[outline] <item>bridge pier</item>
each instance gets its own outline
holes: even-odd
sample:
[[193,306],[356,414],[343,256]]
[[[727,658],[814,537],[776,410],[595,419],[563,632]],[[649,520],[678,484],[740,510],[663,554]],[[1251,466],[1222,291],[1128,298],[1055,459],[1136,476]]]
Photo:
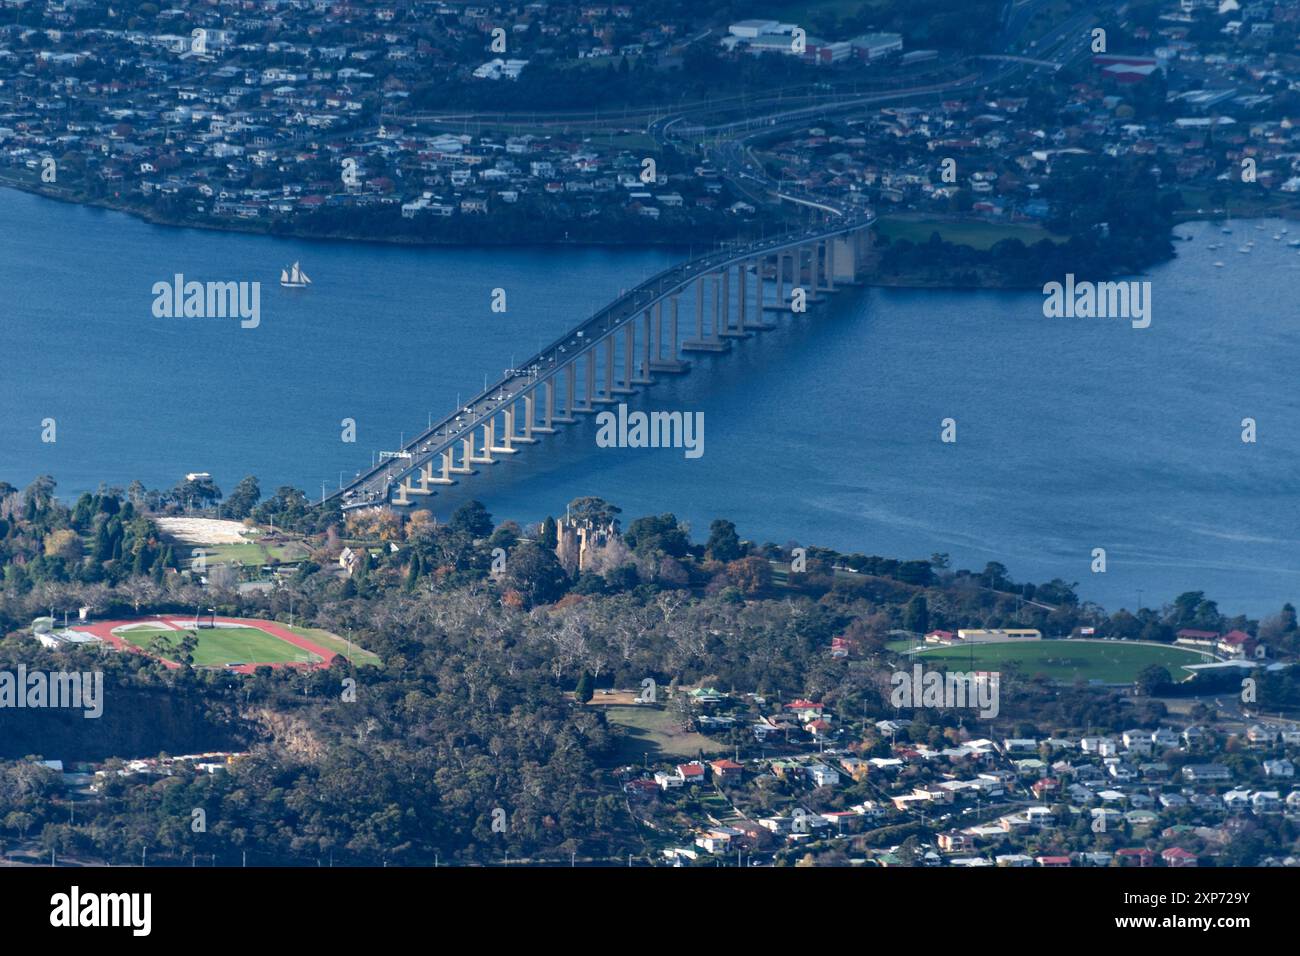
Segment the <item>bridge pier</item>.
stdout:
[[[720,296],[720,283],[717,276],[710,273],[698,277],[696,281],[696,322],[697,338],[682,343],[681,350],[687,352],[725,352],[730,350],[730,343],[719,338],[717,333],[718,303]],[[714,292],[714,319],[709,336],[705,337],[704,326],[704,288],[705,280],[713,278]]]
[[731,338],[750,338],[752,333],[744,330],[743,304],[744,268],[742,263],[740,267],[739,281],[740,295],[742,302],[735,329],[731,325],[731,300],[729,279],[731,270],[731,266],[724,266],[722,272],[723,277],[721,307],[721,326],[718,333],[720,337]]
[[[790,304],[785,293],[786,251],[776,251],[775,256],[775,301],[771,304],[764,305],[762,309],[767,311],[782,312],[789,312]],[[791,255],[791,287],[799,286],[799,263],[796,255]]]
[[635,394],[637,384],[654,384],[643,380],[639,381],[635,370],[636,351],[635,320],[629,320],[624,327],[623,367],[622,386],[616,388],[615,393],[628,395]]
[[[513,407],[507,406],[503,411],[503,440],[500,446],[493,444],[488,446],[490,453],[497,454],[515,455],[519,450],[513,447],[514,436],[513,431],[514,414]],[[495,444],[496,438],[496,416],[492,416],[488,421],[485,439]]]
[[832,253],[832,274],[835,281],[841,284],[854,286],[861,285],[859,274],[861,267],[861,231],[851,233],[848,237],[837,237],[831,240]]
[[808,253],[808,278],[804,287],[806,291],[805,300],[807,304],[818,304],[824,301],[825,297],[819,292],[819,263],[821,246],[821,242],[813,242],[801,248]]
[[516,413],[518,406],[518,400],[512,403],[506,417],[506,426],[507,444],[537,444],[539,440],[532,437],[533,426],[532,419],[534,412],[534,403],[532,395],[528,394],[522,397],[524,406],[522,434],[515,432]]
[[474,450],[473,437],[469,439],[468,449],[471,454],[469,461],[473,464],[496,464],[496,460],[492,458],[492,446],[494,439],[493,433],[494,429],[490,419],[482,425],[483,447],[483,452],[481,456]]
[[553,425],[555,418],[554,414],[555,408],[555,383],[552,376],[544,381],[543,425],[535,425],[534,410],[530,405],[528,420],[530,425],[527,434],[533,431],[545,435],[554,434],[558,431]]
[[605,350],[603,392],[597,395],[592,402],[599,404],[618,404],[618,398],[614,397],[619,394],[630,394],[630,391],[623,390],[616,387],[614,374],[615,366],[615,353],[616,345],[614,337],[611,333],[603,339]]
[[[471,436],[462,440],[463,458],[463,465],[458,467],[454,465],[454,459],[452,459],[452,465],[449,469],[449,473],[453,474],[470,475],[478,473],[472,466],[474,457],[472,432]],[[450,449],[447,455],[451,456]]]
[[835,293],[837,290],[835,284],[834,240],[829,238],[824,241],[825,252],[824,263],[824,274],[826,289],[829,293]]
[[[739,305],[740,311],[739,325],[744,329],[755,331],[766,331],[776,328],[775,324],[767,322],[763,317],[764,278],[761,257],[742,264],[742,280]],[[755,281],[755,319],[750,320],[747,293],[749,268],[752,264]]]
[[[651,373],[651,340],[652,318],[651,308],[647,308],[643,314],[641,352],[641,358],[636,371],[628,380],[629,384],[639,386],[649,386],[656,383]],[[628,354],[633,354],[635,350],[635,334],[629,333],[627,344]],[[629,323],[628,328],[632,330],[634,323]],[[662,302],[658,302],[657,306],[661,307]]]
[[679,297],[673,294],[669,297],[670,311],[670,326],[668,340],[670,347],[670,355],[665,358],[663,350],[663,316],[662,301],[657,305],[656,335],[653,358],[650,363],[650,369],[655,372],[671,374],[683,374],[689,370],[691,362],[682,360],[678,356],[679,343],[678,326]]
[[[596,410],[594,406],[595,396],[595,374],[596,352],[597,345],[593,344],[585,354],[586,359],[585,368],[585,390],[583,396],[583,403],[579,405],[573,405],[569,410],[569,414],[594,414]],[[574,398],[571,393],[570,398]]]
[[402,492],[405,495],[430,496],[435,494],[434,490],[428,487],[427,483],[422,474],[418,485],[413,483],[409,475],[401,482]]
[[425,486],[434,485],[453,485],[457,482],[450,477],[451,471],[451,451],[445,451],[441,453],[441,464],[440,475],[435,478],[432,460],[425,464],[422,476],[422,481]]
[[565,365],[566,379],[566,390],[565,395],[564,414],[551,416],[547,418],[548,425],[561,424],[572,424],[577,420],[574,418],[577,369],[577,358],[575,357]]

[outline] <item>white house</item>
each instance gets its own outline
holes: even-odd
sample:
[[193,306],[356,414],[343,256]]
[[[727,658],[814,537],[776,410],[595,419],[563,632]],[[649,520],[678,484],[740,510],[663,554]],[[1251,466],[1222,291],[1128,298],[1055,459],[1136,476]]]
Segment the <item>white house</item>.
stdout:
[[666,791],[672,788],[680,788],[685,782],[681,776],[674,772],[673,773],[661,771],[655,773],[654,779],[661,789]]
[[838,786],[840,778],[839,772],[824,764],[819,763],[808,766],[807,774],[813,785],[817,787],[826,786]]
[[1279,791],[1257,791],[1251,797],[1252,810],[1257,814],[1272,814],[1281,812],[1282,806]]

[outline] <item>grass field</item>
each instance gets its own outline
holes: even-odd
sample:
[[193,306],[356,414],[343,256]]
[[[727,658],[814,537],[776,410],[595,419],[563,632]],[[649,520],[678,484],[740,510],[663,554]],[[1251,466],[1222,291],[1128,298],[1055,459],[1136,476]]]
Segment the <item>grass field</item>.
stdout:
[[991,223],[972,221],[953,221],[936,218],[914,218],[890,217],[886,215],[878,220],[876,231],[892,240],[905,239],[918,244],[928,242],[932,233],[938,232],[945,241],[978,249],[987,249],[1003,239],[1016,238],[1029,246],[1046,238],[1056,242],[1065,241],[1063,237],[1056,236],[1040,226],[1026,223]]
[[[277,561],[291,561],[300,559],[307,554],[306,549],[291,543],[268,546],[253,541],[224,544],[213,544],[201,546],[208,564],[227,564],[240,563],[247,566],[259,566]],[[194,558],[188,551],[181,551],[182,558],[187,562]]]
[[[316,644],[345,657],[349,657],[349,644],[347,640],[323,629],[280,625],[294,634],[304,637]],[[382,662],[377,655],[352,643],[350,647],[350,660],[357,665],[370,665],[379,666]]]
[[[193,654],[194,666],[221,666],[229,664],[266,664],[300,662],[317,659],[302,649],[294,646],[266,632],[254,627],[219,627],[188,632],[198,634],[198,645]],[[123,628],[116,631],[117,636],[149,653],[173,660],[174,649],[187,632],[162,628]]]
[[694,732],[682,732],[675,725],[676,718],[669,710],[649,705],[622,706],[615,705],[601,708],[611,723],[622,726],[627,732],[616,756],[617,763],[640,763],[647,753],[654,759],[678,758],[693,759],[702,750],[707,754],[719,753],[725,750],[707,737]]
[[968,669],[973,658],[975,670],[996,670],[1009,664],[1016,663],[1027,677],[1042,675],[1053,681],[1072,683],[1077,680],[1097,680],[1107,683],[1125,683],[1133,681],[1145,667],[1154,664],[1166,667],[1176,682],[1190,676],[1181,666],[1214,660],[1201,653],[1171,646],[1156,646],[1123,641],[1047,640],[1021,643],[998,643],[978,644],[965,648],[938,648],[918,653],[912,660],[927,662],[942,662],[956,669]]

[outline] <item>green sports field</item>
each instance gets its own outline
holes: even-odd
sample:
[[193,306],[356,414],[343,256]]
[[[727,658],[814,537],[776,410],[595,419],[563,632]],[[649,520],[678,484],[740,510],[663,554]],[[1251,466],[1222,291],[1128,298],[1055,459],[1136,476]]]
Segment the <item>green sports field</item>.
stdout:
[[286,630],[303,637],[328,650],[343,656],[354,664],[380,666],[381,662],[379,656],[339,636],[318,628],[282,625]]
[[877,231],[893,240],[906,239],[919,245],[928,242],[932,233],[938,232],[943,240],[958,245],[966,245],[978,249],[988,249],[1001,240],[1015,238],[1030,246],[1045,238],[1055,242],[1065,242],[1065,237],[1055,235],[1040,226],[1027,223],[996,223],[977,221],[951,220],[933,217],[911,217],[901,215],[893,217],[885,216],[878,221]]
[[943,647],[921,652],[912,659],[925,662],[941,661],[954,669],[968,669],[973,658],[975,670],[996,670],[1014,662],[1027,677],[1042,675],[1050,680],[1067,683],[1094,680],[1115,684],[1133,682],[1143,669],[1153,664],[1165,667],[1176,682],[1191,676],[1181,667],[1216,659],[1201,653],[1171,646],[1156,646],[1123,641],[1081,640],[1045,640],[1020,643],[997,643],[977,644],[970,647]]
[[121,628],[115,632],[117,636],[151,654],[173,660],[176,646],[186,633],[198,634],[198,644],[193,654],[193,666],[223,666],[229,664],[268,664],[312,661],[319,659],[308,652],[255,627],[221,627],[182,631],[152,627],[148,628]]

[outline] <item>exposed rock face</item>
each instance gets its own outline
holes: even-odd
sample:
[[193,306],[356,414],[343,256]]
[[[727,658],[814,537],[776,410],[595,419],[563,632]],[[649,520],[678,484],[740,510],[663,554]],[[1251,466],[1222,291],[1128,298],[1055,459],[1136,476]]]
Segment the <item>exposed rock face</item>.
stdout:
[[319,760],[325,754],[325,746],[309,723],[297,716],[265,708],[257,708],[244,711],[240,717],[256,725],[273,745],[295,757],[309,761]]

